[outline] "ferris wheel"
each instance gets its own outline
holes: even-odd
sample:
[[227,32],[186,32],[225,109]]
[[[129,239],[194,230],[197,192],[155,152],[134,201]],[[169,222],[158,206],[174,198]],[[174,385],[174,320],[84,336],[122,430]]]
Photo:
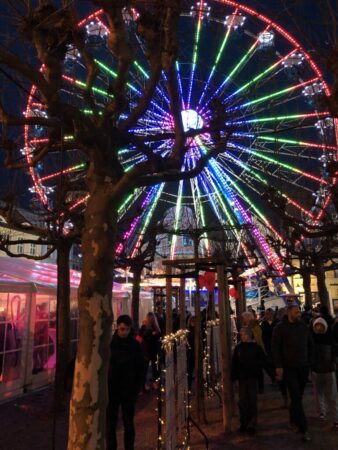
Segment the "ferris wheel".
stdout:
[[[276,23],[253,9],[231,0],[187,2],[179,23],[179,54],[176,64],[176,72],[181,99],[181,114],[185,131],[192,134],[187,140],[188,149],[182,171],[190,170],[224,132],[210,132],[215,116],[222,114],[223,121],[232,133],[222,152],[210,160],[204,170],[195,178],[137,189],[121,201],[119,212],[121,219],[133,210],[137,211],[117,248],[117,253],[121,253],[125,247],[132,254],[138,246],[148,227],[167,210],[175,211],[173,227],[179,227],[182,213],[187,208],[193,213],[197,226],[206,228],[211,221],[229,227],[231,234],[247,252],[237,227],[249,225],[250,238],[257,247],[260,262],[282,273],[282,264],[266,240],[267,230],[276,236],[280,233],[278,222],[269,209],[264,197],[267,189],[272,187],[286,201],[288,214],[297,218],[302,217],[309,223],[318,223],[331,199],[330,192],[333,182],[327,171],[327,164],[337,158],[337,124],[320,100],[323,95],[329,95],[329,90],[321,72],[311,57],[291,35]],[[92,88],[96,106],[102,110],[112,95],[109,87],[116,78],[116,62],[105,46],[109,31],[102,11],[96,11],[79,23],[86,34],[87,43],[100,71]],[[131,131],[144,139],[154,152],[164,156],[169,154],[173,145],[173,122],[164,72],[147,111]],[[85,169],[84,155],[74,147],[60,169],[59,160],[52,154],[36,168],[31,168],[32,190],[43,205],[48,206],[60,175],[79,178],[84,177]],[[137,10],[124,11],[131,41],[138,50],[129,74],[127,89],[129,108],[133,108],[144,91],[150,72],[142,42],[136,32]],[[84,114],[93,114],[84,105],[85,70],[80,57],[75,49],[69,48],[64,65],[62,96],[70,103],[79,106]],[[38,145],[48,140],[45,127],[26,126],[24,151],[28,162]],[[120,149],[119,155],[125,171],[144,161],[147,157],[131,145]],[[25,112],[26,116],[47,115],[43,102],[38,101],[39,93],[33,85]],[[73,196],[71,208],[83,208],[87,198],[86,193],[80,190]],[[172,238],[170,255],[175,256],[175,239]],[[63,139],[71,143],[72,135],[65,135]]]

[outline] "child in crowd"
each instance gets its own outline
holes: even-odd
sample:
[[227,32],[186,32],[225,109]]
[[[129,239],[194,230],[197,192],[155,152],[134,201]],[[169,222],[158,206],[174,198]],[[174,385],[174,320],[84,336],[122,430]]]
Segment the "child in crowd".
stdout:
[[239,401],[240,425],[239,432],[247,432],[252,435],[255,434],[257,418],[257,380],[264,364],[265,360],[265,354],[261,347],[253,341],[253,331],[248,327],[243,327],[240,331],[240,338],[241,342],[235,348],[232,360],[232,378],[239,381]]
[[337,389],[335,375],[335,348],[333,335],[325,319],[320,317],[313,321],[312,334],[314,344],[314,354],[312,368],[312,378],[314,386],[316,402],[319,410],[319,417],[322,421],[326,419],[327,411],[333,424],[333,430],[338,431],[338,408]]

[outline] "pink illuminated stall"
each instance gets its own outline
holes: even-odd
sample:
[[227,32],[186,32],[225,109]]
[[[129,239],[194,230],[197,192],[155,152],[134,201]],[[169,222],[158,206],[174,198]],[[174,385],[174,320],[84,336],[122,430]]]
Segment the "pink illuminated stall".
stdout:
[[[55,265],[36,261],[4,257],[0,257],[0,402],[12,397],[53,382],[56,359],[56,290],[57,274]],[[71,353],[75,354],[78,337],[78,323],[77,290],[80,281],[81,273],[71,269],[70,277],[71,281],[70,308],[71,312]],[[113,310],[115,319],[120,313],[130,313],[130,287],[114,283],[113,296]],[[142,308],[146,310],[151,307],[151,294],[142,293],[143,303]]]

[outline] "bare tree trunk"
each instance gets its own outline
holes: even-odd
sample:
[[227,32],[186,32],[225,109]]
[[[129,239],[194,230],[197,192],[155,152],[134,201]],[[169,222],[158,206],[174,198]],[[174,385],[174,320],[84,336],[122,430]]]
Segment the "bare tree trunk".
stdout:
[[303,282],[303,286],[305,297],[305,305],[311,308],[312,308],[312,301],[311,282],[311,274],[309,270],[303,269],[302,271],[301,269],[301,274]]
[[64,409],[66,400],[65,389],[65,381],[68,365],[70,361],[70,285],[69,262],[69,256],[72,243],[66,240],[61,239],[58,243],[57,252],[57,322],[56,326],[57,332],[56,365],[54,389],[55,389],[54,398],[54,408],[59,411]]
[[111,339],[112,309],[111,303],[116,226],[117,220],[116,205],[113,205],[106,193],[107,187],[104,182],[95,186],[89,199],[85,215],[85,227],[82,240],[82,250],[84,258],[84,263],[78,296],[80,317],[79,324],[79,338],[70,411],[70,422],[68,444],[68,450],[104,450],[106,437],[106,410],[108,397],[107,386],[107,377],[109,358],[109,347]]
[[314,262],[315,270],[315,274],[317,278],[318,293],[321,305],[326,306],[330,309],[329,293],[328,292],[326,285],[326,280],[324,264],[322,258],[315,258]]
[[223,421],[224,430],[227,432],[231,431],[231,402],[232,404],[231,393],[232,387],[231,383],[230,360],[230,348],[229,343],[230,335],[230,330],[227,329],[229,325],[226,315],[227,314],[226,309],[226,298],[227,298],[226,291],[226,287],[224,267],[223,265],[218,265],[217,268],[218,290],[218,301],[220,325],[220,338],[221,360],[221,372],[223,388],[222,392],[223,394],[222,399]]
[[140,294],[140,286],[142,270],[142,267],[135,267],[133,270],[133,279],[132,292],[131,313],[134,327],[138,329],[139,325],[139,316]]

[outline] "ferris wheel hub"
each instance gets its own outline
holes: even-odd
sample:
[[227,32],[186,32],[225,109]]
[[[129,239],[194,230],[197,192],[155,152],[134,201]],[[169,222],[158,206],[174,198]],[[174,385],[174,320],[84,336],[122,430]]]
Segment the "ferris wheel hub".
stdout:
[[186,109],[181,112],[182,119],[184,130],[184,131],[188,131],[191,129],[200,129],[202,128],[204,123],[202,117],[194,110],[190,109]]

